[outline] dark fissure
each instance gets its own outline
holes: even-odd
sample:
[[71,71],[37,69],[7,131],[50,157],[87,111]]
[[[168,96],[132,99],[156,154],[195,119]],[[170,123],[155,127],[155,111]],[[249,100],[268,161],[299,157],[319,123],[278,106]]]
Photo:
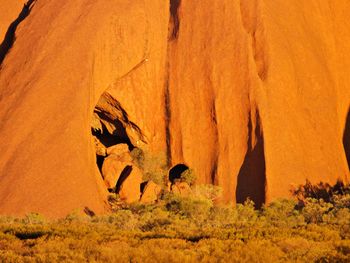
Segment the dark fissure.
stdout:
[[115,191],[117,194],[120,190],[123,183],[126,179],[131,173],[133,169],[132,166],[126,166],[122,172],[117,182]]
[[179,30],[180,26],[180,21],[178,12],[181,4],[181,0],[170,0],[170,16],[171,14],[170,20],[170,24],[172,27],[169,38],[171,40],[177,39],[178,37]]
[[[166,150],[167,162],[167,166],[170,166],[172,162],[171,143],[171,136],[170,125],[171,119],[170,98],[169,83],[169,79],[167,79],[165,85],[165,93],[164,97],[165,111],[165,125],[166,145]],[[168,71],[170,70],[168,69],[167,69]]]
[[[236,203],[244,203],[248,198],[254,202],[256,207],[260,208],[265,201],[266,197],[265,189],[266,181],[266,169],[265,164],[264,145],[264,141],[260,124],[259,116],[257,114],[256,127],[254,132],[251,117],[249,117],[248,128],[249,135],[248,142],[248,150],[246,154],[245,158],[238,175],[236,193]],[[252,142],[252,138],[255,134],[256,142],[254,146]]]
[[9,27],[6,33],[3,41],[0,45],[0,67],[7,54],[12,47],[15,41],[15,35],[17,28],[21,22],[23,22],[29,15],[32,9],[35,4],[36,0],[30,0],[25,4],[24,4],[23,8],[20,13],[16,20],[13,21]]

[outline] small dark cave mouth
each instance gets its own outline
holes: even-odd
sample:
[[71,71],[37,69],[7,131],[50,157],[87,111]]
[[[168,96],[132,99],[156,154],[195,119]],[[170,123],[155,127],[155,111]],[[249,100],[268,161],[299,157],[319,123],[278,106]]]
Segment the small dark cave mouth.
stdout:
[[187,165],[183,164],[177,164],[169,170],[169,181],[173,184],[174,184],[176,180],[181,178],[181,174],[186,171],[190,169],[189,168]]
[[350,108],[349,108],[346,120],[344,132],[343,137],[343,144],[347,160],[349,169],[350,171]]
[[[260,208],[265,203],[266,199],[266,168],[264,150],[264,140],[260,123],[259,115],[257,115],[255,132],[253,135],[253,129],[251,117],[249,118],[248,129],[249,134],[248,143],[248,150],[245,157],[244,161],[239,172],[237,180],[236,197],[236,203],[244,203],[248,198],[254,202],[256,208]],[[252,136],[255,136],[256,144],[252,146]]]

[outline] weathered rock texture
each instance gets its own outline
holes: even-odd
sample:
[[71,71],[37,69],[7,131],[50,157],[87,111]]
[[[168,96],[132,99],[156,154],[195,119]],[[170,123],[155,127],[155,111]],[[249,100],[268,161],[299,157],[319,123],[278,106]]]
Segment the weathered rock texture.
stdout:
[[162,188],[158,185],[152,181],[148,181],[150,182],[146,182],[141,196],[140,201],[142,203],[148,204],[156,202],[161,194],[162,190]]
[[18,17],[23,7],[24,3],[28,2],[25,0],[8,0],[6,1],[2,1],[1,3],[0,16],[0,37],[1,41],[2,41],[12,22],[14,22]]
[[132,166],[127,166],[122,173],[119,178],[116,186],[116,191],[119,195],[122,202],[131,203],[139,201],[141,196],[141,188],[140,188],[142,181],[142,171],[137,168],[138,167]]
[[[130,136],[130,143],[135,147],[140,133],[151,151],[167,153],[169,167],[180,162],[194,169],[200,183],[214,183],[224,188],[223,202],[243,201],[248,195],[259,204],[281,196],[288,196],[291,187],[308,179],[312,182],[334,182],[338,179],[346,180],[349,172],[345,151],[349,157],[350,53],[350,26],[348,19],[350,4],[348,0],[327,1],[319,0],[300,1],[230,0],[157,0],[69,1],[41,0],[35,2],[31,12],[16,28],[14,44],[4,55],[0,73],[0,143],[2,150],[0,157],[0,214],[21,214],[36,211],[52,217],[62,216],[74,209],[87,207],[98,213],[106,211],[106,190],[96,165],[94,144],[90,127],[94,109],[102,94],[109,94],[127,114],[129,123],[137,125],[136,137]],[[21,12],[22,1],[0,0],[0,37]]]
[[107,188],[110,189],[115,187],[119,178],[126,166],[133,166],[131,158],[130,157],[129,159],[127,154],[117,156],[119,155],[112,154],[106,158],[105,159],[102,166],[101,172],[105,183]]

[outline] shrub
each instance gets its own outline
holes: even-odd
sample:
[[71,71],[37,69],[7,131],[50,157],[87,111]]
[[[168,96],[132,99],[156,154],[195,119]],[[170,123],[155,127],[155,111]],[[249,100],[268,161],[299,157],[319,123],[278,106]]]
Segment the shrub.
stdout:
[[[192,194],[189,198],[166,192],[159,202],[151,205],[139,204],[123,205],[110,214],[90,217],[77,212],[71,214],[64,219],[53,221],[43,219],[40,215],[30,214],[23,218],[0,217],[0,262],[155,262],[309,262],[350,262],[350,211],[348,207],[348,193],[345,191],[333,193],[327,201],[320,198],[303,197],[302,207],[297,205],[297,201],[281,199],[271,203],[259,210],[255,210],[253,201],[247,200],[244,204],[230,205],[214,205],[213,201],[217,195],[217,188],[213,186],[195,186]],[[118,203],[117,197],[113,196],[113,202]]]
[[28,224],[44,224],[46,221],[45,217],[42,215],[38,213],[30,213],[26,215],[23,220],[23,223]]
[[142,150],[138,148],[134,148],[131,153],[133,159],[135,164],[143,171],[143,181],[152,181],[160,186],[164,186],[166,181],[167,167],[166,155],[164,153],[160,153],[156,154],[151,152],[147,150]]
[[296,208],[297,203],[293,200],[281,199],[277,200],[262,208],[262,215],[265,219],[267,223],[277,227],[294,227],[299,226],[304,224],[304,218],[301,214]]
[[302,214],[304,217],[307,223],[315,223],[315,224],[323,222],[323,216],[329,212],[333,207],[334,206],[330,203],[325,202],[323,199],[318,200],[313,198],[307,198],[305,201],[305,205],[303,209],[302,210]]
[[[321,199],[334,205],[336,201],[339,201],[339,199],[343,199],[349,200],[350,190],[350,185],[345,185],[343,182],[339,181],[333,186],[326,183],[321,182],[315,185],[311,184],[311,182],[307,180],[305,185],[299,185],[296,189],[292,191],[293,195],[297,197],[300,202],[303,203],[305,199],[309,198],[319,200]],[[349,205],[349,202],[344,200],[345,201],[345,205]]]
[[191,219],[196,220],[199,222],[203,222],[209,215],[210,210],[213,206],[212,200],[206,199],[201,199],[194,197],[183,197],[179,195],[171,193],[167,193],[163,198],[166,209],[171,212]]
[[193,194],[196,198],[201,199],[205,199],[209,200],[214,201],[222,195],[222,188],[214,185],[207,184],[205,185],[195,185],[193,188]]
[[182,173],[181,173],[180,177],[180,181],[185,182],[190,185],[190,186],[194,184],[196,180],[196,176],[194,170],[192,169],[188,169],[186,170]]

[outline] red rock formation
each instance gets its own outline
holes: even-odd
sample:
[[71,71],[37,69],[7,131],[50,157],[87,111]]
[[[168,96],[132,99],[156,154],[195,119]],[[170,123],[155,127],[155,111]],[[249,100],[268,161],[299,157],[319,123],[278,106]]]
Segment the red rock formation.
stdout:
[[161,194],[162,190],[162,188],[158,185],[152,181],[146,182],[140,199],[141,204],[142,203],[148,204],[156,202]]
[[105,158],[105,159],[102,166],[101,173],[104,180],[105,184],[108,189],[111,189],[115,187],[120,176],[125,168],[125,167],[133,165],[130,157],[128,154],[118,155],[113,154]]
[[0,41],[2,41],[11,23],[17,19],[25,2],[27,1],[23,0],[2,0],[1,2],[0,17]]
[[131,203],[139,201],[141,196],[141,188],[140,188],[142,181],[142,171],[136,167],[134,166],[127,166],[122,173],[117,183],[116,188],[116,193],[118,193],[121,201],[125,202],[126,203]]
[[[13,46],[4,56],[0,72],[0,144],[2,148],[0,159],[0,214],[21,214],[36,211],[52,217],[62,216],[74,209],[87,207],[98,213],[106,211],[106,190],[96,165],[94,143],[90,130],[93,111],[102,94],[110,94],[128,115],[128,120],[139,128],[150,150],[156,152],[167,151],[169,166],[184,163],[195,170],[199,183],[214,183],[223,187],[225,202],[243,201],[249,194],[258,203],[289,195],[290,188],[308,179],[312,182],[331,182],[348,177],[349,170],[344,149],[349,153],[348,144],[349,133],[345,128],[350,102],[350,27],[346,17],[350,10],[350,4],[348,0],[330,1],[313,0],[304,1],[212,0],[194,1],[188,0],[120,1],[66,1],[42,0],[36,2],[29,15],[18,25]],[[0,4],[10,10],[5,17],[0,13],[1,36],[21,11],[22,1],[0,0]]]

